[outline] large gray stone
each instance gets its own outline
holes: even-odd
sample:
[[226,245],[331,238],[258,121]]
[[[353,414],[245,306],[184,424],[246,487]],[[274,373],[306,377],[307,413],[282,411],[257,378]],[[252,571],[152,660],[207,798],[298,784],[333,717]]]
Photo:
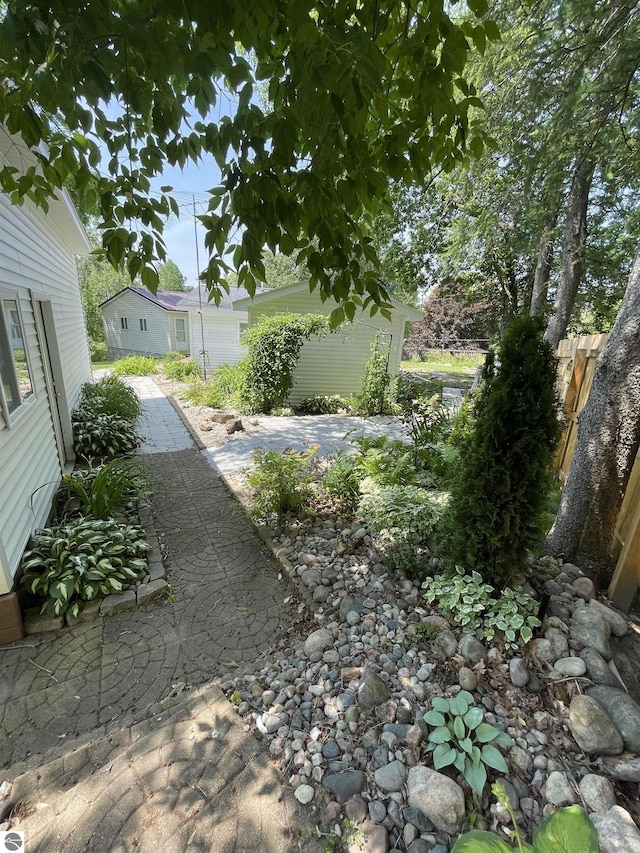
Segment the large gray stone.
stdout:
[[347,853],[388,853],[389,849],[389,839],[387,831],[384,826],[366,820],[348,839],[346,849]]
[[366,710],[375,708],[385,702],[391,697],[391,693],[390,689],[383,679],[370,668],[365,666],[358,689],[357,699],[359,706]]
[[517,687],[525,687],[529,681],[530,677],[526,664],[521,658],[515,657],[509,662],[509,670],[512,683]]
[[458,644],[458,651],[465,659],[469,660],[472,664],[476,664],[487,657],[487,651],[484,645],[473,635],[463,635]]
[[580,792],[589,810],[596,812],[606,811],[616,804],[616,796],[613,787],[607,778],[596,774],[587,774],[581,780],[579,784]]
[[630,695],[623,691],[613,687],[602,685],[597,685],[587,690],[587,695],[595,700],[609,715],[622,736],[625,748],[636,754],[640,753],[640,706],[634,701]]
[[318,652],[322,652],[333,645],[333,633],[324,627],[315,631],[306,638],[304,645],[304,649],[305,655],[310,656]]
[[591,818],[597,831],[601,853],[640,853],[640,833],[629,813],[619,806],[614,806],[607,811],[593,814]]
[[465,816],[465,801],[463,789],[453,780],[446,776],[424,766],[418,765],[410,769],[407,778],[408,802],[411,807],[418,809],[431,821],[438,830],[446,832],[451,835],[458,833],[462,822]]
[[622,736],[614,724],[608,713],[591,697],[584,695],[578,695],[573,698],[570,705],[569,719],[571,731],[577,743],[584,752],[591,755],[612,755],[621,753],[623,749],[623,743]]
[[100,614],[104,616],[137,608],[137,602],[135,590],[129,589],[120,593],[108,595],[103,599],[100,610]]
[[457,652],[458,642],[452,631],[444,629],[438,632],[432,643],[433,648],[435,653],[445,659],[449,659]]
[[611,760],[607,761],[607,769],[611,776],[623,781],[627,781],[640,782],[640,757],[635,757],[626,755],[617,760]]
[[366,776],[362,771],[346,770],[341,772],[324,776],[322,783],[330,792],[334,794],[338,802],[344,804],[353,796],[362,792],[366,786]]
[[612,658],[612,652],[609,640],[610,630],[608,624],[603,620],[585,621],[584,616],[579,619],[572,619],[570,629],[570,633],[571,639],[583,645],[594,649],[606,659]]
[[136,594],[138,606],[140,606],[149,602],[165,593],[169,591],[169,585],[165,579],[158,579],[137,588]]
[[589,602],[588,609],[593,613],[597,614],[608,623],[612,634],[617,637],[622,637],[627,634],[629,630],[627,617],[610,607],[595,599]]
[[597,594],[597,589],[594,583],[590,578],[583,576],[575,579],[571,584],[577,595],[584,599],[586,602],[592,600]]
[[395,760],[390,763],[377,769],[374,774],[374,780],[377,787],[386,793],[397,792],[401,790],[406,778],[407,771],[405,766],[400,760]]
[[576,800],[574,793],[564,773],[557,771],[553,771],[548,777],[544,789],[544,795],[547,802],[557,807],[561,807],[574,804]]
[[586,671],[586,662],[580,657],[566,657],[555,662],[554,668],[557,672],[566,677],[579,677],[584,675]]
[[580,653],[580,657],[585,661],[588,677],[596,684],[602,684],[614,687],[620,687],[620,683],[618,679],[610,668],[606,660],[593,648],[586,647]]
[[38,608],[32,608],[26,612],[24,622],[24,631],[25,635],[29,635],[48,632],[48,631],[57,630],[64,626],[65,619],[64,615],[56,616],[41,615]]

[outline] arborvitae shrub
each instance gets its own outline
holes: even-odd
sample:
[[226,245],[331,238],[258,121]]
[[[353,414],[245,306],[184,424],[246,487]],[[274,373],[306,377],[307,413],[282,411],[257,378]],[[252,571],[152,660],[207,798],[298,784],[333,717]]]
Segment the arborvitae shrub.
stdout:
[[442,551],[445,557],[469,571],[476,569],[495,586],[504,586],[525,566],[527,553],[543,536],[542,522],[551,475],[551,463],[559,432],[555,386],[556,360],[551,347],[543,338],[543,322],[539,319],[521,315],[512,325],[499,345],[497,364],[489,357],[484,372],[484,381],[476,397],[470,428],[461,431],[459,468],[452,487],[450,501],[443,529]]

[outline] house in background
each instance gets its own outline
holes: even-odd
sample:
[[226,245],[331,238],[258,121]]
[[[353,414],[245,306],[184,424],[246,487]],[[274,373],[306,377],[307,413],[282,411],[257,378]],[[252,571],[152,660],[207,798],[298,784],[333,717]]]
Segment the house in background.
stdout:
[[[14,600],[10,593],[23,551],[33,531],[47,522],[52,498],[64,471],[74,462],[71,414],[78,402],[82,384],[92,378],[75,257],[91,251],[91,246],[66,189],[61,191],[45,213],[27,200],[21,207],[12,205],[8,196],[0,192],[0,644],[16,638],[10,619]],[[0,128],[0,158],[21,171],[36,163],[28,148],[17,138]]]
[[[338,395],[346,397],[359,393],[365,365],[371,354],[371,345],[376,335],[380,334],[380,342],[390,344],[388,369],[391,376],[395,376],[400,367],[407,321],[419,321],[422,317],[422,312],[391,299],[392,308],[390,321],[378,314],[372,318],[367,310],[357,310],[353,323],[345,322],[334,332],[323,338],[314,338],[304,343],[294,375],[294,383],[288,402],[295,405],[311,395]],[[251,298],[234,301],[234,308],[248,312],[249,325],[253,325],[262,317],[285,313],[329,315],[335,306],[333,301],[322,302],[319,291],[310,292],[308,283],[304,282],[283,288],[264,291]]]
[[155,294],[141,287],[128,286],[100,304],[109,359],[113,359],[131,355],[162,357],[170,351],[179,351],[190,355],[190,345],[188,312],[177,307],[186,294],[173,291],[159,291]]

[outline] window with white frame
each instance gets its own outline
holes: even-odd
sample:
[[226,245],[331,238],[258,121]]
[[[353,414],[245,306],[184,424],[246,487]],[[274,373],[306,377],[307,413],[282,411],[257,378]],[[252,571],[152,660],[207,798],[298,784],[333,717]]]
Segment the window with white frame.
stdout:
[[140,327],[140,331],[147,331],[147,319],[142,317],[139,321]]
[[128,320],[125,316],[120,318],[121,328],[123,330],[128,330]]
[[175,318],[175,328],[176,344],[186,344],[186,320],[183,318]]
[[238,324],[238,342],[241,342],[242,334],[247,330],[249,325],[248,322],[244,321],[239,321]]
[[13,417],[21,407],[34,398],[34,388],[26,350],[24,328],[17,300],[4,298],[0,302],[0,407],[5,423],[9,425]]

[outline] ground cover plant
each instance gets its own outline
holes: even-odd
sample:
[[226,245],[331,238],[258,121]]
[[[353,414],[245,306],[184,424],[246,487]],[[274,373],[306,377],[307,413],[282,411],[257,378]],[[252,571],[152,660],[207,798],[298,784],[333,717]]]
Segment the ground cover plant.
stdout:
[[303,451],[288,449],[281,453],[257,448],[253,454],[255,469],[248,474],[247,481],[253,493],[252,514],[259,518],[275,517],[279,519],[298,511],[307,504],[311,494],[311,485],[318,477],[316,460],[317,446]]
[[136,376],[142,376],[151,375],[156,372],[158,365],[158,360],[145,356],[128,356],[117,360],[113,363],[112,370],[113,375],[118,376],[123,376],[127,375]]
[[33,537],[22,561],[22,587],[42,601],[40,613],[57,616],[67,613],[75,617],[86,602],[99,596],[120,591],[136,582],[146,568],[148,561],[146,555],[150,548],[144,537],[144,531],[136,525],[123,525],[113,520],[80,519],[67,524],[38,531]]
[[100,466],[83,469],[76,469],[73,473],[64,475],[53,503],[57,519],[61,521],[80,515],[102,520],[114,517],[118,512],[122,512],[132,501],[138,500],[149,493],[150,481],[148,471],[138,464],[134,464],[129,461],[125,464],[119,459]]
[[142,439],[135,430],[134,423],[143,410],[136,393],[117,377],[110,376],[94,384],[90,383],[83,384],[79,406],[72,414],[74,449],[77,456],[90,460],[98,458],[105,459],[131,452],[141,443]]
[[302,400],[297,407],[297,413],[304,415],[316,415],[346,413],[351,413],[351,406],[349,402],[338,395],[331,395],[327,396],[317,395],[313,395]]
[[164,374],[167,379],[186,382],[200,379],[200,371],[197,363],[191,359],[186,359],[182,357],[178,359],[174,358],[165,359],[162,364]]

